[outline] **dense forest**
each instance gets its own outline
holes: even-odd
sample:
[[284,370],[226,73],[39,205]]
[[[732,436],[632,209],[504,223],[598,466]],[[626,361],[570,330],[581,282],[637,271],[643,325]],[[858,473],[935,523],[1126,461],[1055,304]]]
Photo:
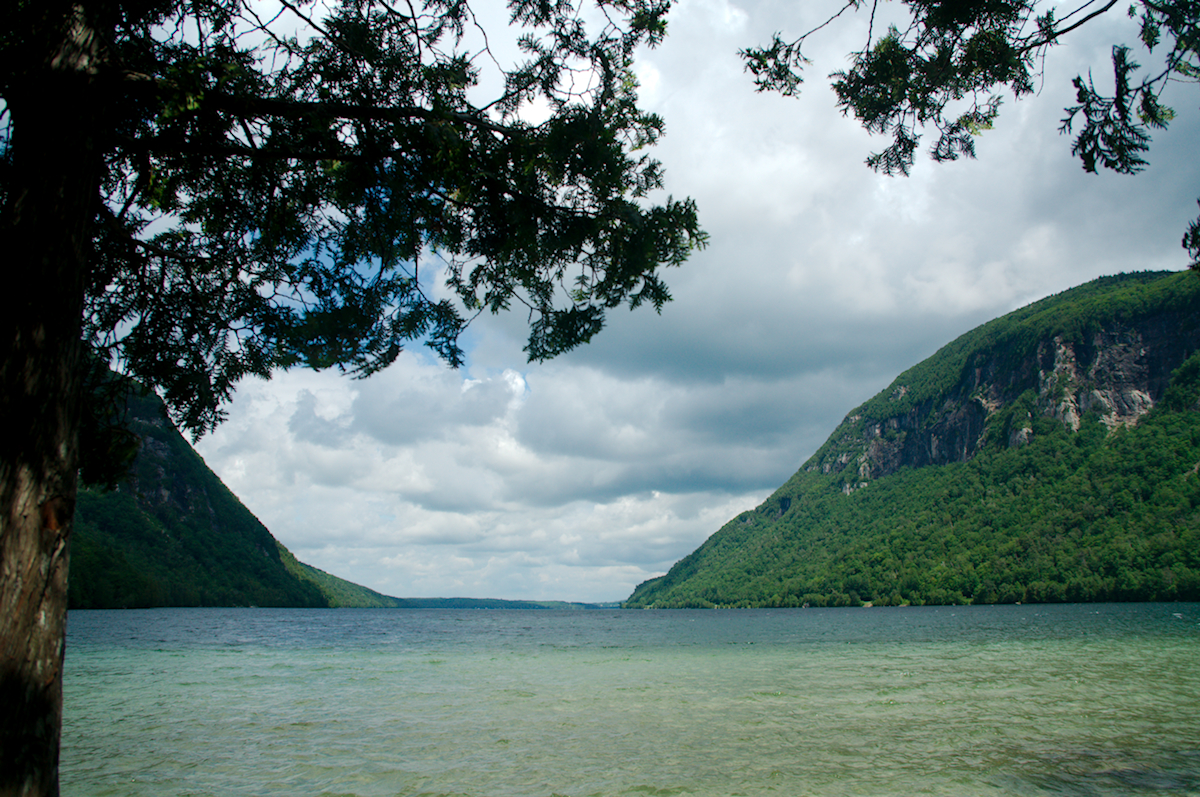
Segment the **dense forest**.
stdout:
[[[638,585],[626,607],[828,606],[1089,601],[1200,600],[1200,282],[1194,274],[1141,274],[1101,280],[1047,299],[971,331],[899,378],[886,390],[852,412],[829,440],[788,482],[757,508],[732,520],[666,575]],[[1118,405],[1131,396],[1145,404],[1131,417],[1122,416]],[[1061,369],[1066,350],[1088,367]],[[938,453],[937,440],[956,440]],[[974,429],[971,406],[983,421]]]

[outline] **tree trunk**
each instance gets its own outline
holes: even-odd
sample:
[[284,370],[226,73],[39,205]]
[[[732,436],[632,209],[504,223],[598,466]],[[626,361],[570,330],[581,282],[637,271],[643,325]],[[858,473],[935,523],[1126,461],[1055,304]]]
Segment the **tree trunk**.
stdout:
[[81,5],[43,4],[33,20],[18,20],[42,25],[6,54],[4,67],[23,57],[23,71],[10,76],[4,98],[11,121],[10,158],[0,219],[0,255],[8,266],[6,286],[0,293],[0,417],[5,425],[0,444],[0,707],[0,795],[57,795],[70,532],[76,497],[81,386],[81,321],[101,169],[95,137],[102,106],[91,86],[101,49]]

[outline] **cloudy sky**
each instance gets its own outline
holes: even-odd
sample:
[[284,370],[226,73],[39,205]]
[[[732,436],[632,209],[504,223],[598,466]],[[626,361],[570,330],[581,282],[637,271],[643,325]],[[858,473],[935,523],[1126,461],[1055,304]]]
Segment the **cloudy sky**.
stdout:
[[1194,87],[1178,86],[1164,100],[1180,114],[1169,132],[1156,134],[1148,170],[1136,177],[1085,174],[1057,130],[1063,108],[1074,101],[1070,79],[1093,68],[1098,87],[1108,85],[1110,44],[1136,41],[1136,32],[1119,9],[1086,27],[1048,59],[1038,96],[1005,103],[997,128],[977,139],[978,160],[938,165],[922,159],[909,178],[883,178],[862,165],[866,155],[887,145],[839,114],[824,76],[847,65],[847,54],[865,42],[867,18],[841,20],[815,39],[805,92],[796,100],[755,93],[736,51],[767,42],[776,29],[792,36],[823,22],[839,6],[825,1],[681,0],[670,13],[668,40],[637,63],[643,105],[665,117],[667,135],[655,152],[665,166],[669,193],[696,198],[712,244],[667,277],[675,299],[658,317],[651,310],[617,311],[593,344],[544,365],[525,363],[523,317],[479,318],[470,330],[468,365],[454,372],[415,348],[382,374],[357,382],[333,373],[293,372],[240,385],[227,422],[197,445],[206,462],[300,560],[387,594],[607,601],[623,600],[639,582],[664,572],[734,515],[761,502],[810,456],[846,414],[945,343],[974,326],[1039,298],[1111,273],[1186,267],[1180,239],[1200,197],[1200,117]]

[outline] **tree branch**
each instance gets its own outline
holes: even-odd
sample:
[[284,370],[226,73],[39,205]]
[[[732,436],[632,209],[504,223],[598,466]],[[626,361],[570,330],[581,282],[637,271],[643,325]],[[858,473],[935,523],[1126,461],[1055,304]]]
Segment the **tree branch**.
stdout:
[[416,106],[391,106],[363,105],[341,102],[311,102],[273,98],[245,98],[214,92],[205,93],[201,105],[229,111],[241,116],[260,117],[267,116],[294,119],[309,117],[322,117],[366,121],[395,121],[409,119],[419,119],[432,122],[451,121],[482,128],[509,137],[518,133],[513,127],[496,123],[480,115],[458,111],[436,111]]
[[1049,37],[1031,42],[1016,52],[1020,53],[1024,53],[1047,45],[1052,43],[1062,36],[1080,27],[1096,17],[1105,13],[1111,9],[1117,2],[1117,0],[1110,0],[1106,5],[1086,16],[1077,22],[1060,31],[1056,31]]

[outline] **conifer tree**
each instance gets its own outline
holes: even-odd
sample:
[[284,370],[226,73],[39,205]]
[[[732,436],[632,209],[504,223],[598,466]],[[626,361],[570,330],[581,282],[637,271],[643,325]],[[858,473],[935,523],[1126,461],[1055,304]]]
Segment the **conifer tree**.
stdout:
[[[1031,0],[902,0],[908,11],[909,23],[879,31],[874,27],[880,0],[847,0],[829,20],[792,40],[777,32],[769,44],[740,52],[759,90],[795,95],[803,82],[803,68],[810,62],[801,51],[809,39],[847,13],[870,14],[870,32],[863,50],[853,53],[851,68],[831,74],[839,110],[858,119],[867,131],[891,136],[892,144],[867,158],[867,165],[886,174],[909,174],[924,129],[937,133],[929,153],[934,162],[975,156],[975,137],[995,124],[1006,88],[1017,99],[1032,93],[1046,52],[1069,41],[1071,34],[1105,14],[1125,11],[1139,23],[1139,44],[1156,66],[1143,70],[1124,42],[1111,46],[1111,90],[1090,75],[1073,78],[1077,104],[1066,109],[1059,132],[1073,136],[1071,150],[1089,173],[1105,168],[1127,175],[1144,169],[1153,129],[1165,129],[1176,114],[1161,99],[1171,83],[1200,83],[1200,3],[1195,0],[1135,0],[1128,6],[1118,6],[1117,0],[1087,0],[1051,6]],[[1182,239],[1193,269],[1200,270],[1200,221],[1191,222]]]
[[458,338],[475,314],[512,309],[527,316],[529,358],[539,361],[586,342],[602,328],[605,312],[624,305],[660,308],[670,298],[661,269],[680,264],[704,238],[691,200],[650,201],[664,175],[644,150],[662,135],[662,121],[638,108],[631,63],[635,47],[663,39],[668,0],[509,0],[509,23],[520,32],[520,56],[510,66],[489,45],[506,31],[488,30],[467,0],[281,0],[271,3],[231,0],[13,0],[0,33],[0,245],[11,278],[0,302],[0,414],[6,427],[0,457],[0,794],[56,795],[69,538],[82,450],[103,464],[129,448],[120,433],[84,422],[105,415],[85,400],[96,383],[112,394],[109,367],[161,393],[175,421],[198,435],[216,424],[237,380],[294,366],[336,367],[361,377],[388,366],[406,344],[426,344],[452,366],[464,360]]

